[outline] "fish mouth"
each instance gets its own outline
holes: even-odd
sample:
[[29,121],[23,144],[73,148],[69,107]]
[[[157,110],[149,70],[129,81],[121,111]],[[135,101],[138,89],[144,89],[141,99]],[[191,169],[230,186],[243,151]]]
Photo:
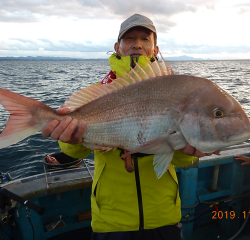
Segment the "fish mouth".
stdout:
[[231,135],[228,139],[228,141],[232,143],[232,142],[234,143],[238,143],[248,140],[250,137],[250,132],[244,132],[244,133],[233,135]]

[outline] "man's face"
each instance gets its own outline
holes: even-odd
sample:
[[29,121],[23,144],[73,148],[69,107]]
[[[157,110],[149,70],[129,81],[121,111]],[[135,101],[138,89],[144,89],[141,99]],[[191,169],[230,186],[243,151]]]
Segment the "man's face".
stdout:
[[119,44],[118,42],[117,42],[114,47],[117,54],[121,56],[131,56],[136,57],[140,55],[143,55],[149,57],[155,56],[157,55],[159,50],[157,45],[156,47],[154,41],[154,33],[142,27],[134,27],[123,36]]

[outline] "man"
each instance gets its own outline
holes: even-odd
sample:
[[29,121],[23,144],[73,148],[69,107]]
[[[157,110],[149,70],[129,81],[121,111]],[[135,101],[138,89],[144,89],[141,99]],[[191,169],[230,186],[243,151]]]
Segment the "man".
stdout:
[[[185,148],[180,151],[176,151],[168,170],[160,179],[157,179],[153,165],[153,155],[135,154],[132,156],[134,168],[132,173],[127,172],[124,168],[124,162],[121,158],[124,150],[118,149],[104,153],[95,151],[95,171],[92,189],[91,201],[92,209],[92,224],[93,234],[92,239],[97,240],[122,240],[139,239],[147,240],[156,239],[171,240],[181,240],[180,229],[176,225],[181,219],[181,207],[178,189],[178,183],[174,167],[174,165],[180,167],[191,164],[194,158],[189,156],[201,157],[205,155],[188,144]],[[151,20],[144,16],[135,14],[122,23],[117,42],[114,46],[116,53],[111,56],[109,60],[112,71],[107,75],[114,74],[121,75],[123,69],[129,69],[130,63],[133,67],[133,60],[136,60],[141,65],[145,60],[143,56],[146,56],[149,60],[154,61],[153,57],[157,56],[159,49],[156,44],[157,34],[156,30]],[[63,152],[70,156],[82,158],[86,157],[91,151],[81,144],[83,135],[86,129],[86,123],[81,123],[78,129],[75,131],[78,124],[78,120],[67,117],[60,123],[55,120],[48,124],[42,131],[43,136],[59,140],[59,144]],[[101,84],[108,84],[109,78],[105,77]],[[64,114],[64,110],[58,110],[58,114]]]

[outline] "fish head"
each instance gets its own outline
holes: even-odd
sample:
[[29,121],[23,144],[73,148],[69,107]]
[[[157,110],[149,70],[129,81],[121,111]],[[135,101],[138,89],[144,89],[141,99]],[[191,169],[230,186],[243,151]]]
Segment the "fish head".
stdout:
[[229,94],[218,86],[210,81],[205,87],[197,88],[192,94],[193,97],[189,96],[192,101],[187,101],[182,119],[180,125],[181,130],[188,143],[197,149],[205,153],[211,153],[222,148],[244,142],[245,141],[250,138],[250,122],[248,117],[239,102]]

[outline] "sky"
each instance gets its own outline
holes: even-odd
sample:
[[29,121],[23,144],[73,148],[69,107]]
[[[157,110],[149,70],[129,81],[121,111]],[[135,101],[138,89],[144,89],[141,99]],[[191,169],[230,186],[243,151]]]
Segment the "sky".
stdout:
[[0,57],[11,56],[45,56],[81,58],[109,58],[108,51],[114,51],[114,44],[117,40],[120,24],[127,18],[136,13],[144,15],[150,18],[156,27],[158,39],[157,44],[164,57],[173,57],[185,55],[196,58],[211,59],[250,59],[250,0],[149,0],[136,0],[132,1],[116,0],[0,0]]

